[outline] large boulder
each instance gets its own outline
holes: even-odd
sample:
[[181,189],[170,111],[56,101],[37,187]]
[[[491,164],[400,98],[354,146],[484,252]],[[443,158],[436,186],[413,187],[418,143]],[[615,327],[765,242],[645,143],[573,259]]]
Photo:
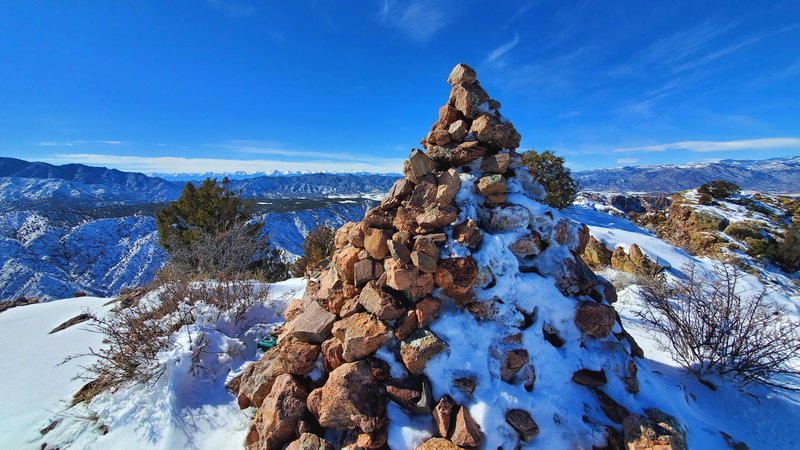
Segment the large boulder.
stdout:
[[247,448],[254,450],[267,450],[281,447],[298,437],[299,423],[307,412],[306,405],[306,399],[308,394],[302,386],[289,374],[282,374],[276,378],[270,393],[264,400],[256,413],[246,439]]
[[374,376],[370,364],[366,361],[362,360],[356,362],[346,363],[331,372],[324,386],[314,390],[309,394],[307,403],[309,409],[317,419],[320,425],[329,429],[341,430],[358,428],[364,432],[369,433],[379,430],[387,424],[386,411],[386,393]]

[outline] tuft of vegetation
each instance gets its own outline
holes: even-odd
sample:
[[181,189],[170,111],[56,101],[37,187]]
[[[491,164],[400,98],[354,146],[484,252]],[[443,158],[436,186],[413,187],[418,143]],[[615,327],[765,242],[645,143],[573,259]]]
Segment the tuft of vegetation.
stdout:
[[[698,192],[700,195],[701,199],[707,196],[717,200],[723,200],[732,196],[740,192],[740,187],[734,183],[729,182],[722,180],[718,180],[709,182],[702,185],[698,188]],[[702,204],[708,204],[706,203],[701,203]]]
[[569,169],[564,166],[564,158],[557,156],[551,151],[547,150],[540,153],[534,150],[530,150],[521,154],[522,158],[522,165],[527,166],[530,170],[536,180],[543,185],[547,192],[544,202],[552,207],[560,209],[564,208],[572,204],[576,197],[579,189],[579,183],[573,179]]
[[756,239],[763,239],[764,237],[760,231],[749,223],[741,222],[732,222],[724,229],[724,233],[729,235],[739,240],[743,240],[747,238]]
[[[168,367],[159,358],[159,353],[169,347],[173,334],[185,327],[190,327],[200,320],[205,324],[215,323],[224,317],[228,321],[238,324],[244,323],[248,311],[256,304],[267,300],[268,290],[259,287],[257,283],[235,280],[203,282],[191,281],[185,278],[167,278],[171,275],[183,275],[176,272],[162,272],[159,278],[148,287],[151,295],[142,298],[126,307],[121,306],[106,315],[90,315],[89,330],[103,335],[103,346],[98,349],[90,348],[87,353],[70,356],[67,361],[85,356],[94,356],[95,362],[85,367],[79,378],[90,380],[73,398],[73,405],[82,402],[88,403],[98,394],[108,390],[115,390],[130,383],[156,383]],[[205,336],[201,333],[193,338],[192,353],[199,362],[205,349]],[[196,370],[204,370],[199,365]]]
[[774,257],[774,261],[780,268],[789,273],[794,273],[800,270],[800,224],[792,224],[784,233],[783,238],[777,246]]
[[334,250],[334,231],[329,227],[321,225],[316,225],[305,238],[303,244],[303,256],[296,261],[292,270],[294,276],[299,277],[304,276],[307,266],[315,264],[331,257]]
[[670,283],[653,283],[643,286],[642,291],[647,308],[637,314],[644,322],[658,332],[656,336],[660,343],[683,368],[699,377],[713,375],[731,378],[743,385],[755,383],[774,388],[797,390],[795,386],[788,384],[785,377],[789,375],[800,375],[796,362],[800,348],[800,328],[789,316],[770,300],[765,289],[758,292],[745,292],[740,283],[740,273],[737,267],[723,264],[717,267],[710,279],[699,272],[695,266],[684,267],[686,277]]
[[197,188],[191,183],[186,184],[179,199],[156,212],[157,226],[160,244],[171,256],[169,264],[180,271],[200,277],[255,277],[272,282],[288,278],[289,266],[282,261],[281,251],[270,247],[268,236],[263,231],[263,224],[251,221],[253,208],[252,203],[243,199],[228,187],[228,179],[224,178],[220,184],[214,179],[207,179]]

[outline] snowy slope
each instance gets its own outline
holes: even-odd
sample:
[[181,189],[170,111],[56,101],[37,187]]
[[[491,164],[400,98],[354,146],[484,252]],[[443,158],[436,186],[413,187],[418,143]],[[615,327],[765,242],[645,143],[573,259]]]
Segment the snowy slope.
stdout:
[[[123,287],[138,286],[150,282],[168,257],[159,245],[155,219],[148,214],[86,221],[77,225],[61,220],[59,215],[45,211],[14,211],[0,214],[0,300],[37,296],[44,299],[63,298],[80,291],[103,296],[116,295]],[[281,213],[268,213],[258,218],[263,222],[274,246],[285,251],[290,259],[301,256],[303,238],[314,226],[320,224],[336,228],[349,221],[360,220],[371,203],[360,201],[348,201],[320,208]]]
[[[197,325],[177,331],[173,336],[172,345],[160,355],[169,369],[155,385],[127,387],[113,394],[105,393],[97,396],[88,409],[83,405],[67,408],[70,398],[85,382],[70,380],[81,371],[79,366],[91,363],[91,358],[83,358],[59,365],[64,358],[100,345],[100,336],[87,330],[84,325],[78,325],[51,335],[47,334],[52,328],[87,309],[93,312],[107,311],[109,307],[101,306],[109,299],[91,298],[67,299],[10,310],[0,315],[0,338],[5,342],[20,342],[5,349],[0,365],[0,395],[3,401],[0,411],[0,449],[38,449],[45,441],[50,447],[90,449],[168,449],[187,448],[210,449],[241,449],[249,421],[248,411],[240,411],[233,395],[226,391],[225,384],[245,361],[257,359],[254,343],[260,333],[279,321],[281,312],[287,300],[301,295],[305,285],[302,280],[295,279],[269,285],[269,301],[251,308],[244,326],[253,328],[240,335],[224,318],[215,324],[200,314]],[[199,376],[193,370],[189,341],[202,330],[211,345],[210,358],[203,361],[215,377]],[[52,420],[60,420],[59,424],[44,437],[38,431],[50,424]],[[108,426],[108,434],[103,435],[97,430],[100,425]]]
[[93,297],[82,297],[26,306],[12,309],[0,314],[0,342],[5,343],[0,362],[0,397],[2,401],[0,408],[0,448],[9,449],[40,448],[35,442],[40,436],[38,431],[47,426],[53,413],[69,405],[70,398],[85,382],[72,379],[86,361],[71,361],[62,365],[62,361],[69,355],[101,345],[101,336],[84,330],[79,326],[72,327],[52,335],[48,334],[52,329],[87,309],[99,314],[108,309],[102,306],[107,300]]

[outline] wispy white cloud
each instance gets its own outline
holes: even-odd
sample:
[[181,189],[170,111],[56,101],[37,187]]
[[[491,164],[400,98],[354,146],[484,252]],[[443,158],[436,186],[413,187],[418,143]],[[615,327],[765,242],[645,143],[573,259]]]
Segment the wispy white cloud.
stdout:
[[347,152],[325,152],[289,149],[275,143],[241,140],[231,140],[217,144],[210,144],[207,146],[218,148],[222,148],[239,153],[282,156],[291,158],[306,159],[311,158],[344,161],[361,161],[365,158],[361,155]]
[[635,164],[641,161],[637,158],[621,158],[616,160],[617,165],[618,164],[627,165]]
[[132,144],[128,141],[114,140],[73,140],[71,141],[60,141],[56,142],[54,141],[42,142],[37,145],[43,146],[66,147],[89,144],[100,145],[119,146]]
[[388,27],[397,28],[416,44],[423,45],[427,43],[434,34],[446,26],[451,15],[447,14],[446,9],[447,5],[443,1],[433,0],[416,0],[408,2],[400,2],[396,0],[385,0],[379,14],[381,24]]
[[694,152],[740,151],[745,150],[763,150],[786,149],[800,149],[800,138],[762,138],[758,139],[721,141],[685,141],[670,143],[637,147],[619,148],[612,150],[615,152],[659,152],[673,150],[686,150]]
[[520,41],[518,33],[514,38],[514,39],[500,46],[493,50],[487,55],[486,62],[489,63],[494,63],[501,62],[500,59],[515,47]]
[[121,170],[151,173],[167,173],[184,172],[195,173],[218,172],[232,172],[241,171],[250,173],[254,172],[289,171],[329,172],[355,172],[398,173],[402,171],[403,159],[381,158],[363,158],[358,161],[329,160],[323,159],[307,159],[303,161],[286,161],[251,159],[247,160],[208,158],[165,157],[146,157],[83,153],[85,154],[58,154],[48,158],[41,158],[42,161],[55,164],[78,163],[116,168]]

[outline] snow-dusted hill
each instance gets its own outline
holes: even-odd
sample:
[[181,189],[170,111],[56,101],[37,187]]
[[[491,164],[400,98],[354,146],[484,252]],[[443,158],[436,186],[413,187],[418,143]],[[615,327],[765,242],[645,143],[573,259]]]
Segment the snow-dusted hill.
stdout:
[[705,183],[720,179],[735,183],[745,190],[780,193],[800,193],[800,156],[761,160],[723,160],[716,163],[706,163],[675,165],[658,165],[602,169],[574,172],[573,176],[581,183],[582,190],[604,192],[673,192],[695,188]]
[[[68,297],[79,291],[102,296],[114,295],[125,287],[147,284],[166,260],[167,256],[158,244],[155,219],[149,213],[97,219],[62,211],[22,209],[0,213],[0,300],[14,299],[21,296],[48,299]],[[320,224],[336,228],[347,222],[360,220],[371,203],[365,200],[343,200],[323,206],[276,213],[265,213],[260,216],[274,246],[285,251],[290,259],[301,255],[304,236],[316,225]]]

